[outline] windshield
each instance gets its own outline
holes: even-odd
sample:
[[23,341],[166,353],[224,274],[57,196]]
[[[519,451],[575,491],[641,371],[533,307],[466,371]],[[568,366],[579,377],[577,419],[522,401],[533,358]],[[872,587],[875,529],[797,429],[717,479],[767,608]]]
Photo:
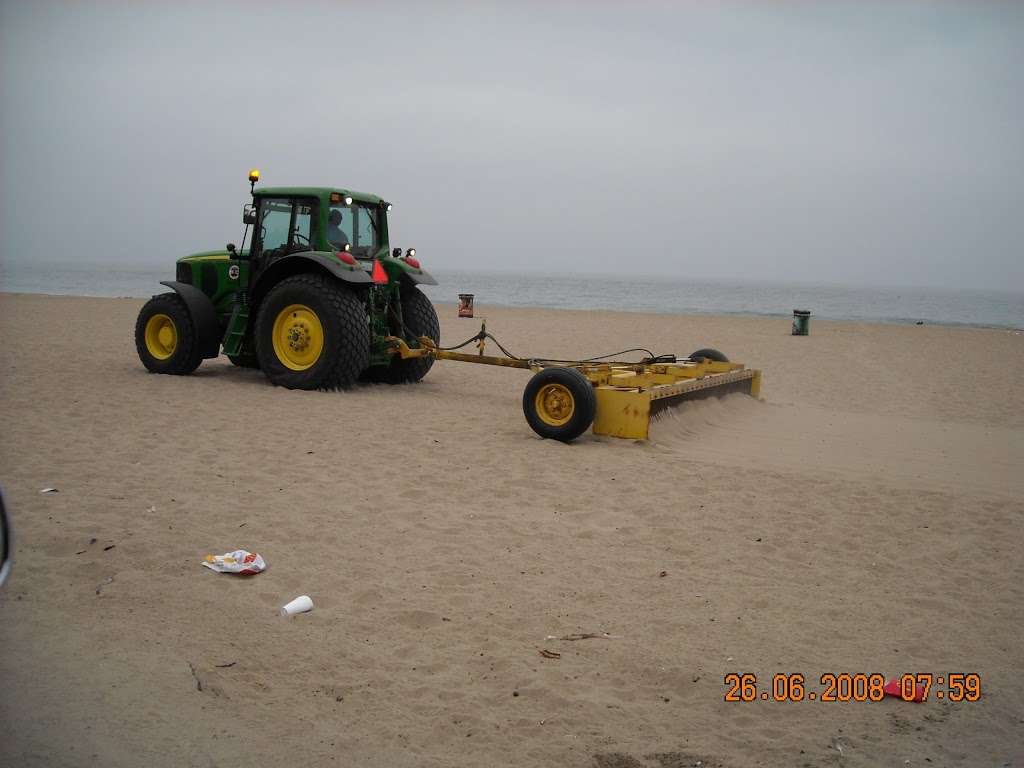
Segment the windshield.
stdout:
[[351,246],[351,251],[356,257],[371,258],[379,246],[379,225],[378,218],[380,211],[378,206],[357,203],[350,206],[332,205],[328,215],[327,239],[334,247],[341,249],[347,244]]

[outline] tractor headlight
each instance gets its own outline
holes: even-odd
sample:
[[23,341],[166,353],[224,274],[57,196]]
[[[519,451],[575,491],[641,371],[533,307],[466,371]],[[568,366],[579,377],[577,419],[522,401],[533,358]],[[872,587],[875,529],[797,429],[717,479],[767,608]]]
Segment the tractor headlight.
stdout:
[[351,206],[353,202],[353,198],[351,196],[347,195],[344,198],[344,204],[347,206]]
[[386,211],[391,211],[392,209],[392,205],[391,203],[387,203],[385,207]]
[[351,244],[345,242],[344,247],[344,251],[347,252],[351,252]]
[[406,257],[414,257],[416,253],[416,249],[414,248],[409,248],[406,253]]

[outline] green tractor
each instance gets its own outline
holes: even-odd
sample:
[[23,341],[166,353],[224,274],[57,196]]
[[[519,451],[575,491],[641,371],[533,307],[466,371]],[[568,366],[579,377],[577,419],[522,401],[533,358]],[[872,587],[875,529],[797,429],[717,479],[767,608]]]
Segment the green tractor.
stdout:
[[[221,349],[234,365],[261,369],[274,384],[294,389],[332,389],[349,387],[358,380],[404,383],[420,381],[434,363],[431,355],[404,359],[389,349],[388,337],[398,337],[415,349],[421,336],[440,342],[439,324],[435,309],[417,285],[438,283],[416,261],[414,249],[390,251],[387,214],[392,205],[377,196],[336,188],[288,187],[254,189],[260,173],[254,169],[249,176],[253,203],[244,205],[242,247],[194,254],[177,260],[176,280],[161,282],[173,291],[155,296],[142,307],[135,326],[136,349],[145,367],[155,373],[190,375],[204,359],[217,357]],[[250,225],[254,228],[250,249],[244,247]]]

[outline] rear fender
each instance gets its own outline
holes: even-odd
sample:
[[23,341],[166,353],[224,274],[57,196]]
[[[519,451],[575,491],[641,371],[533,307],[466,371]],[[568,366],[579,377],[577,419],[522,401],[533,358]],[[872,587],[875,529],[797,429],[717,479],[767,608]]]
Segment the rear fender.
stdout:
[[258,304],[266,293],[282,280],[295,274],[306,272],[311,272],[329,275],[355,286],[372,284],[372,280],[368,272],[358,265],[351,266],[344,263],[331,253],[325,252],[300,252],[277,259],[262,271],[252,289],[253,304]]
[[379,259],[379,260],[391,276],[397,273],[414,284],[438,285],[437,280],[424,270],[411,266],[403,259],[398,259],[388,256]]
[[199,288],[185,283],[173,281],[161,281],[161,284],[173,289],[186,305],[193,323],[197,336],[197,341],[201,356],[205,359],[214,358],[219,355],[221,338],[222,334],[216,311],[212,302]]

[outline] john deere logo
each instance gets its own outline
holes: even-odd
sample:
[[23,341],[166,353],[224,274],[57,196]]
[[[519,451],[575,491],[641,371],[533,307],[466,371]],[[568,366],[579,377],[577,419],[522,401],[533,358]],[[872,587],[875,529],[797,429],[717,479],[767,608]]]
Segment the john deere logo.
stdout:
[[229,278],[233,280],[238,279],[240,271],[238,265],[231,265],[228,272]]

